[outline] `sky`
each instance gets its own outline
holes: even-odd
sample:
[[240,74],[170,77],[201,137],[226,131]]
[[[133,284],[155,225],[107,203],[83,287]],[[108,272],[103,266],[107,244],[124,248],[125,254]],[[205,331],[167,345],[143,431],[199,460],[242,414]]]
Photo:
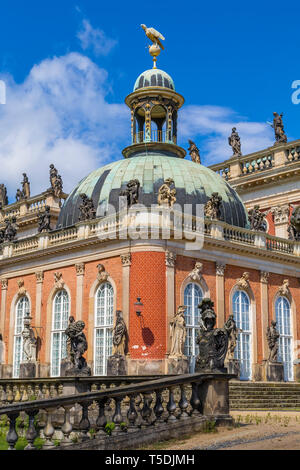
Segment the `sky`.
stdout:
[[300,36],[299,32],[300,2],[292,1],[205,1],[199,0],[147,2],[134,1],[70,0],[25,0],[12,0],[7,2],[0,1],[0,78],[6,85],[6,104],[0,104],[0,179],[8,188],[10,202],[15,201],[15,193],[22,179],[22,173],[26,172],[31,182],[31,193],[36,194],[49,188],[49,164],[54,163],[63,179],[65,192],[69,192],[81,178],[100,166],[122,158],[121,150],[130,143],[130,113],[124,102],[125,96],[132,92],[134,83],[139,74],[153,66],[147,48],[149,42],[140,26],[142,22],[165,35],[164,49],[158,59],[158,67],[172,75],[177,91],[185,97],[185,104],[180,111],[178,129],[180,145],[188,149],[188,139],[194,140],[200,149],[202,163],[208,165],[222,161],[232,155],[227,139],[235,125],[241,137],[243,155],[271,146],[274,141],[274,132],[267,122],[272,120],[272,112],[282,112],[288,140],[300,139],[300,99],[292,100],[293,82],[300,80]]

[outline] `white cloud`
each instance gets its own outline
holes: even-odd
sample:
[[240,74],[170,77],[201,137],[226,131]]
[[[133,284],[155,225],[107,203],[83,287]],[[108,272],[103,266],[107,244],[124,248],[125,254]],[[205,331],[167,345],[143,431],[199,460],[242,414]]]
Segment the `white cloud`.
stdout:
[[106,56],[117,43],[117,40],[108,37],[103,30],[97,28],[93,28],[90,22],[85,18],[82,22],[82,28],[77,34],[78,39],[80,40],[81,46],[84,51],[91,49],[97,56],[102,55]]
[[228,144],[228,137],[231,133],[232,127],[236,127],[241,138],[242,152],[245,155],[249,153],[263,149],[274,144],[274,139],[273,131],[268,124],[260,122],[252,122],[242,118],[234,111],[230,108],[206,105],[202,106],[195,106],[191,105],[183,108],[180,114],[179,132],[182,142],[184,138],[194,140],[200,139],[201,143],[198,145],[200,149],[200,153],[206,153],[201,162],[207,165],[222,161],[232,156],[232,151]]
[[31,182],[32,194],[37,194],[49,187],[49,164],[54,163],[63,178],[65,191],[70,191],[78,181],[92,170],[112,160],[121,158],[120,149],[123,143],[129,140],[130,132],[130,115],[124,104],[108,104],[107,97],[109,90],[107,72],[99,67],[88,58],[78,53],[71,53],[64,56],[47,59],[34,66],[23,83],[17,85],[11,77],[4,77],[7,87],[7,104],[0,107],[0,155],[1,181],[7,185],[12,201],[22,178],[23,171],[27,173]]

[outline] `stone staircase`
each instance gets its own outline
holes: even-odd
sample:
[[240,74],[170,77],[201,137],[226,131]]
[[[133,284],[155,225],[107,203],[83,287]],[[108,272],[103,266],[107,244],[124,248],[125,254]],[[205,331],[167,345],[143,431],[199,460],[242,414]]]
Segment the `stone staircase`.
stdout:
[[300,383],[285,383],[263,382],[253,382],[231,381],[229,384],[229,391],[230,409],[234,410],[243,410],[247,409],[251,410],[255,409],[278,410],[287,408],[300,410]]

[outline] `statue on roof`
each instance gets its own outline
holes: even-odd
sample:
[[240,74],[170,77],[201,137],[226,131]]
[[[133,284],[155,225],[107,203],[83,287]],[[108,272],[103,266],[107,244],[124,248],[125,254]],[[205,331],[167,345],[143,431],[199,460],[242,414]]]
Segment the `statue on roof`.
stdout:
[[267,230],[267,223],[265,219],[265,213],[260,211],[259,209],[259,205],[254,205],[253,209],[249,210],[248,215],[251,230],[266,232]]
[[214,192],[209,199],[205,205],[204,209],[204,213],[205,217],[212,219],[219,220],[221,219],[221,213],[222,197],[217,193],[219,192]]
[[60,197],[62,190],[63,184],[61,176],[58,174],[58,170],[55,168],[54,164],[51,164],[50,167],[50,178],[51,188],[53,192],[56,197]]
[[167,178],[159,189],[158,194],[158,205],[165,205],[169,207],[172,207],[176,201],[176,191],[175,187],[173,188],[172,189],[172,184],[174,187],[174,180],[171,178]]
[[273,124],[271,124],[271,126],[274,130],[275,134],[275,139],[278,144],[287,142],[287,137],[284,131],[283,120],[282,121],[283,113],[279,115],[277,112],[273,112],[273,116],[274,116],[273,120]]
[[141,24],[141,26],[145,32],[146,36],[149,38],[153,45],[149,46],[148,45],[150,54],[153,58],[153,62],[154,62],[153,68],[156,68],[156,65],[157,57],[164,48],[164,47],[161,42],[161,40],[165,40],[164,36],[152,27],[147,29],[147,25]]
[[228,138],[228,142],[230,147],[231,145],[233,152],[233,157],[239,157],[242,155],[241,150],[241,143],[239,135],[237,131],[236,132],[236,127],[234,127],[233,126],[231,135]]
[[188,149],[189,153],[191,157],[191,160],[196,163],[201,164],[200,153],[198,148],[195,143],[191,140],[189,140],[189,145],[190,145]]
[[39,219],[38,224],[39,224],[38,228],[38,232],[40,233],[44,231],[48,231],[51,230],[50,223],[51,219],[50,210],[50,206],[48,205],[45,206],[45,211],[43,212],[38,212],[38,217]]
[[4,184],[0,184],[0,209],[2,209],[2,207],[8,204],[7,189]]
[[127,200],[127,204],[128,208],[132,206],[133,205],[138,203],[139,195],[140,183],[138,179],[133,179],[128,182],[127,185],[126,189],[121,191],[119,196],[126,196]]
[[23,181],[21,182],[22,186],[22,194],[25,200],[26,199],[30,197],[30,185],[29,180],[26,174],[27,173],[23,173]]
[[94,208],[94,204],[92,198],[89,198],[85,193],[81,193],[80,196],[82,200],[82,204],[79,207],[80,214],[79,219],[79,221],[91,220],[96,218],[96,209]]

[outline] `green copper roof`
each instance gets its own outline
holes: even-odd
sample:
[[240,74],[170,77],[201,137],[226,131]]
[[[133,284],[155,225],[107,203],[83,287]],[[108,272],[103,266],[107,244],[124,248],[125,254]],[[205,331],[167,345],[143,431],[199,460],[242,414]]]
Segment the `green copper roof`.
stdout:
[[157,69],[152,68],[143,72],[137,79],[135,83],[133,91],[135,91],[138,89],[147,87],[158,86],[167,88],[171,89],[175,91],[175,87],[173,79],[163,70]]
[[126,188],[127,183],[133,179],[138,179],[141,185],[140,189],[139,202],[149,207],[153,204],[157,204],[158,191],[165,179],[171,178],[175,181],[177,203],[183,207],[184,204],[205,204],[213,192],[218,192],[222,197],[222,210],[224,220],[230,224],[242,227],[246,227],[248,222],[246,210],[240,198],[230,185],[214,172],[208,168],[190,161],[174,157],[156,151],[149,151],[145,153],[141,153],[134,157],[114,162],[95,170],[82,180],[70,194],[64,204],[59,217],[58,226],[70,226],[78,221],[79,213],[79,206],[82,201],[79,194],[84,193],[93,198],[94,205],[97,210],[97,215],[103,214],[107,207],[108,203],[118,209],[120,191]]

